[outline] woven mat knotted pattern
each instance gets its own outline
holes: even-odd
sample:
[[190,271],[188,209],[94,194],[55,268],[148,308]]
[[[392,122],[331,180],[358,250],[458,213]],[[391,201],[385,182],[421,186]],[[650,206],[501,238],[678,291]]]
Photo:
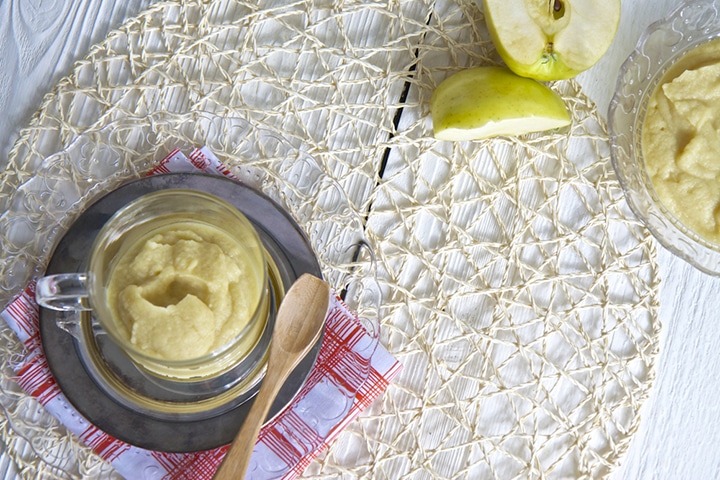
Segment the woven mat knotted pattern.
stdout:
[[[77,137],[123,117],[139,117],[161,111],[179,114],[201,110],[241,116],[302,145],[344,189],[353,206],[366,220],[366,233],[376,251],[378,274],[383,288],[382,341],[405,367],[383,398],[356,422],[305,473],[316,478],[604,478],[616,466],[637,427],[639,409],[651,386],[659,332],[654,242],[628,211],[610,164],[606,127],[595,109],[572,80],[552,85],[565,99],[574,119],[570,131],[454,144],[432,140],[428,108],[430,94],[444,77],[467,66],[497,63],[480,8],[473,1],[216,1],[160,2],[107,37],[48,96],[12,151],[0,184],[0,206],[11,209],[13,193],[41,171],[48,183],[58,177],[78,179],[78,209],[88,202],[94,179],[68,164],[46,165],[44,160],[67,147]],[[10,366],[21,345],[3,329],[1,433],[9,452],[30,477],[113,476],[91,452],[78,444],[14,385]],[[5,304],[48,260],[47,240],[58,240],[54,229],[44,239],[22,237],[18,225],[3,225],[1,232],[6,253],[0,264],[0,300]],[[142,173],[135,158],[143,153],[128,148],[126,163],[115,165],[118,171]]]

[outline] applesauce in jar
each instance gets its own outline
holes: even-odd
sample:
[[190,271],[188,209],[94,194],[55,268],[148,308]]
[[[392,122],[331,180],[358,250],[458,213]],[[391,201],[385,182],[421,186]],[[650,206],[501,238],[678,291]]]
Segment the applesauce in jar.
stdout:
[[168,360],[186,360],[206,355],[226,345],[241,333],[250,321],[261,298],[263,285],[254,275],[240,244],[218,228],[203,223],[182,221],[164,226],[135,241],[115,260],[108,287],[108,303],[129,341],[141,351],[152,357]]

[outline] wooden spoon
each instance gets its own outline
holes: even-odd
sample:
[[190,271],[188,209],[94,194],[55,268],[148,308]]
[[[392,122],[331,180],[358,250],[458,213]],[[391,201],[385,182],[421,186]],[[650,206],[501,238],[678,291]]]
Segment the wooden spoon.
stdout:
[[309,274],[303,274],[292,286],[281,303],[276,319],[269,350],[268,364],[265,376],[258,393],[242,427],[234,439],[229,450],[214,477],[215,480],[244,479],[258,434],[264,422],[271,404],[288,376],[319,338],[322,331],[329,303],[329,287],[327,283]]

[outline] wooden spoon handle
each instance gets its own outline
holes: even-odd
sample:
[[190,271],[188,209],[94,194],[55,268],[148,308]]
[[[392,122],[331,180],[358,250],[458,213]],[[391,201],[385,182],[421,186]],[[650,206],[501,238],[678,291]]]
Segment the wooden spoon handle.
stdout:
[[268,371],[254,402],[242,426],[214,477],[214,480],[240,480],[244,479],[258,435],[273,401],[288,375],[287,373]]
[[278,312],[269,351],[267,370],[260,389],[242,426],[214,477],[215,480],[244,479],[258,434],[272,403],[291,371],[320,337],[323,327],[329,300],[329,285],[320,279],[305,273],[293,285],[282,302]]

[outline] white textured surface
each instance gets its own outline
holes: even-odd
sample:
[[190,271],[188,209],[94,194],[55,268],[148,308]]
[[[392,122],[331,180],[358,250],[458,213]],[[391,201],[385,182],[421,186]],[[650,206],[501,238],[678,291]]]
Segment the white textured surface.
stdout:
[[[152,2],[147,0],[0,0],[0,112],[0,168],[4,167],[8,153],[19,133],[38,109],[45,95],[57,84],[59,80],[70,72],[73,64],[85,55],[90,46],[102,40],[110,30],[116,28],[127,18],[135,15]],[[21,471],[12,460],[4,445],[0,445],[0,479],[13,479],[30,477],[30,473]],[[32,444],[20,448],[18,454],[24,457],[42,457],[47,460],[53,457],[34,451]],[[39,471],[36,478],[67,478],[51,468]]]
[[20,130],[37,110],[45,94],[56,85],[61,78],[69,73],[74,62],[86,54],[90,46],[102,40],[110,30],[116,28],[127,18],[135,15],[152,2],[147,0],[5,0],[0,3],[0,112],[0,166],[4,165],[4,161]]
[[[720,393],[720,353],[717,348],[720,330],[720,280],[704,275],[660,249],[660,261],[662,279],[660,317],[664,327],[655,385],[643,409],[641,426],[620,469],[615,473],[614,478],[704,479],[716,478],[720,470],[720,407],[715,400]],[[28,0],[0,1],[0,102],[3,114],[0,118],[0,166],[19,131],[39,107],[43,95],[67,73],[74,60],[84,55],[90,45],[102,39],[109,30],[150,3],[146,0],[111,1],[95,0],[52,1]],[[606,111],[614,86],[618,68],[635,44],[643,29],[678,4],[677,0],[623,0],[623,17],[615,43],[600,64],[580,76],[580,81],[601,112]]]
[[[720,395],[720,350],[717,345],[720,337],[720,280],[700,272],[659,247],[660,274],[662,279],[659,316],[663,326],[660,345],[661,351],[656,368],[657,377],[649,399],[641,410],[640,427],[620,468],[614,474],[615,479],[711,479],[720,476],[720,406],[717,400]],[[599,111],[606,112],[614,90],[618,69],[627,56],[634,48],[638,39],[646,27],[679,5],[678,0],[623,0],[623,15],[615,41],[606,55],[597,65],[579,77],[586,93],[598,106]]]

